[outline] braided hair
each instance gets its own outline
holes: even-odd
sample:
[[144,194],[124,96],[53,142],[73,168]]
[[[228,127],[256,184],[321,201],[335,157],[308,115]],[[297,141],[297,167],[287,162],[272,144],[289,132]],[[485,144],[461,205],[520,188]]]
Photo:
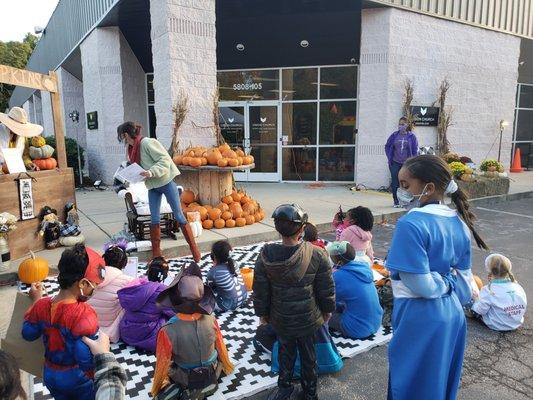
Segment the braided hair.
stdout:
[[229,271],[232,275],[237,276],[236,267],[235,263],[230,254],[232,248],[229,242],[225,240],[221,240],[214,243],[212,247],[211,254],[211,259],[216,259],[218,263],[226,264]]

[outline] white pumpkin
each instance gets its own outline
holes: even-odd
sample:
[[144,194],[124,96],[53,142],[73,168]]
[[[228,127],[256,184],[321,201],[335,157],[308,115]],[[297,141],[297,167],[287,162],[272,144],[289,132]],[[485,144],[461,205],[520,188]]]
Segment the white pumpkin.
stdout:
[[29,150],[29,154],[31,158],[32,159],[34,160],[41,159],[51,158],[54,152],[54,148],[49,145],[45,145],[41,147],[38,147],[30,146]]
[[86,242],[85,241],[85,237],[81,234],[77,236],[59,237],[59,242],[62,246],[69,247],[75,246],[77,244]]
[[202,235],[203,231],[203,228],[201,222],[197,221],[193,222],[190,222],[189,224],[191,228],[194,238],[196,238]]

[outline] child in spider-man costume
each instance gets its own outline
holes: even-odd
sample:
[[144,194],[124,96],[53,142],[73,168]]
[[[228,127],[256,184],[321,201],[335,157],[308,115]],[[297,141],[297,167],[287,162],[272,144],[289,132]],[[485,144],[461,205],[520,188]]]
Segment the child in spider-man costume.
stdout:
[[93,357],[88,347],[81,340],[84,335],[94,339],[98,330],[98,323],[96,313],[86,302],[98,284],[103,281],[105,273],[105,262],[95,251],[82,245],[64,251],[58,264],[60,292],[54,297],[42,297],[41,284],[33,284],[29,295],[34,301],[33,306],[26,312],[22,332],[23,338],[31,342],[42,336],[45,348],[44,383],[55,400],[94,400],[95,396],[93,381],[94,373]]

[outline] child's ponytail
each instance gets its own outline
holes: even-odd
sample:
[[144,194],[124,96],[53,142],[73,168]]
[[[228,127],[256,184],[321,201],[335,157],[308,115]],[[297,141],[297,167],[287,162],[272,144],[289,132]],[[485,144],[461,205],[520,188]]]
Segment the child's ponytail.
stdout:
[[225,240],[221,240],[214,243],[212,247],[211,253],[211,257],[221,264],[226,264],[229,272],[233,275],[237,277],[236,267],[236,263],[231,257],[230,253],[231,253],[232,248],[229,242]]
[[470,205],[468,201],[468,197],[462,189],[458,188],[451,196],[452,201],[455,205],[458,212],[472,233],[478,247],[487,250],[490,248],[488,246],[484,241],[476,230],[474,226],[474,222],[476,219],[475,215],[470,211]]

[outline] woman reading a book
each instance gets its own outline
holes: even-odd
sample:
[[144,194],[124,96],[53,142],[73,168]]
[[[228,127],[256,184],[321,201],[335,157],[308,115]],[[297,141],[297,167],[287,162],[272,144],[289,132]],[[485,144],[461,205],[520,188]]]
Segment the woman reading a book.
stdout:
[[141,132],[141,126],[132,122],[125,122],[117,128],[118,140],[126,143],[128,162],[139,164],[144,170],[141,174],[145,179],[145,184],[148,189],[148,195],[151,218],[150,234],[153,258],[162,256],[160,245],[160,213],[161,197],[165,196],[173,212],[175,219],[179,222],[182,231],[195,261],[199,262],[201,256],[190,227],[181,209],[179,193],[173,178],[180,173],[168,153],[157,139],[142,137]]

